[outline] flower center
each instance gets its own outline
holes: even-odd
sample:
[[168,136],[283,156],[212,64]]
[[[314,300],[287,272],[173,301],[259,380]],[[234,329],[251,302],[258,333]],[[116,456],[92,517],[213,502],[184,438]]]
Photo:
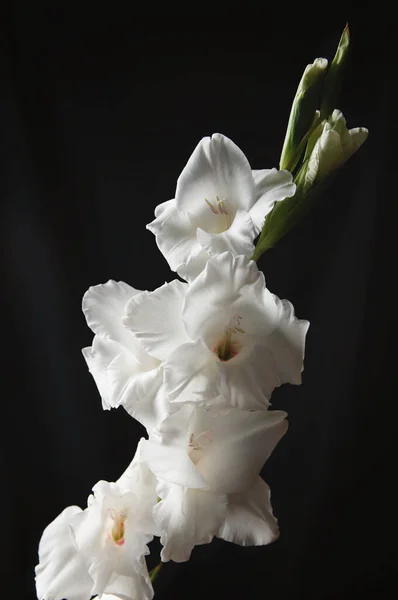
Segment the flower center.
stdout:
[[241,329],[240,322],[243,318],[238,315],[234,315],[229,322],[225,329],[223,338],[217,344],[214,350],[215,353],[222,362],[228,361],[239,353],[239,345],[234,336],[238,333],[245,333],[244,329]]
[[231,219],[231,214],[229,214],[227,206],[227,202],[226,198],[219,199],[219,196],[216,196],[216,204],[214,204],[205,197],[205,201],[213,214],[217,215],[221,215],[220,233],[227,230],[231,225],[232,220]]
[[118,546],[122,546],[125,542],[125,526],[126,514],[121,511],[116,511],[112,509],[109,509],[108,516],[109,520],[107,530],[107,539],[111,540]]

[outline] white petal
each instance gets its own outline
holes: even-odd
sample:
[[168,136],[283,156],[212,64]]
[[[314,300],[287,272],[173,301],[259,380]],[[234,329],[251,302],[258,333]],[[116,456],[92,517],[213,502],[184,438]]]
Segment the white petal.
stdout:
[[130,298],[141,292],[133,288],[126,283],[110,280],[106,283],[91,287],[84,295],[82,303],[82,309],[87,321],[87,323],[94,333],[113,340],[122,344],[128,349],[134,350],[138,344],[133,335],[123,326],[122,319],[125,307]]
[[255,177],[257,192],[257,200],[250,211],[250,215],[255,227],[256,235],[262,230],[265,218],[272,209],[277,201],[281,201],[288,197],[292,197],[295,194],[296,186],[293,182],[293,178],[291,173],[285,170],[279,171],[275,169],[258,171],[255,173]]
[[175,206],[175,201],[172,200],[170,205],[160,212],[155,220],[146,227],[155,234],[158,247],[168,262],[172,270],[176,271],[181,267],[190,262],[196,259],[197,255],[201,252],[201,248],[196,239],[196,233],[197,227],[191,221],[188,214],[178,211]]
[[197,235],[198,240],[203,249],[207,251],[210,256],[216,255],[226,251],[230,251],[235,255],[243,255],[249,258],[253,255],[254,249],[253,241],[255,236],[254,226],[250,214],[244,210],[238,210],[230,227],[222,233],[210,233],[198,228]]
[[137,447],[136,453],[132,461],[116,483],[123,494],[130,491],[134,493],[137,499],[137,503],[134,509],[134,518],[136,522],[136,528],[147,534],[156,535],[160,535],[156,529],[153,519],[153,507],[157,504],[158,498],[156,491],[157,480],[154,474],[143,461],[142,453],[143,445],[146,441],[143,437]]
[[146,566],[139,562],[133,561],[130,568],[131,575],[129,576],[114,573],[111,578],[105,590],[105,593],[101,595],[101,600],[113,599],[116,600],[151,600],[154,594],[152,585],[149,578]]
[[[196,408],[194,413],[195,419],[190,425],[190,431],[194,433],[196,439],[201,449],[195,461],[197,469],[208,483],[212,491],[228,494],[242,492],[252,487],[263,465],[287,430],[286,412],[280,411],[244,411],[232,408],[228,410]],[[203,439],[197,437],[206,432]]]
[[244,546],[256,546],[269,544],[277,539],[279,535],[279,529],[277,521],[272,512],[269,486],[259,477],[252,488],[246,492],[228,496],[228,502],[225,521],[218,531],[217,536],[227,541]]
[[164,382],[170,401],[180,401],[197,402],[203,401],[203,397],[213,392],[213,395],[217,395],[217,386],[219,375],[218,366],[214,353],[210,352],[202,341],[200,341],[183,344],[174,350],[168,359],[164,364]]
[[213,136],[204,138],[199,142],[177,182],[176,197],[176,205],[178,210],[189,213],[196,224],[207,231],[212,231],[212,222],[214,216],[205,201],[206,197],[210,202],[216,202],[216,195],[221,199],[225,198],[228,203],[235,211],[239,208],[249,210],[255,200],[255,186],[250,166],[243,152],[228,138],[220,134],[214,134]]
[[171,445],[165,446],[147,439],[143,445],[143,459],[154,474],[158,477],[167,480],[168,482],[177,484],[195,489],[208,489],[209,485],[197,470],[195,466],[189,458],[187,450]]
[[[130,400],[126,401],[123,405],[127,412],[144,426],[149,432],[157,426],[173,409],[165,390],[164,386],[162,386],[163,370],[161,367],[156,373],[150,372],[140,374],[134,381],[134,401]],[[153,391],[157,390],[156,393],[150,393],[149,390]]]
[[195,255],[188,259],[187,263],[181,265],[177,270],[178,275],[190,283],[202,272],[206,265],[210,257],[207,251],[203,250],[199,242],[196,242],[195,249]]
[[193,490],[181,487],[160,482],[157,490],[161,500],[154,509],[155,517],[162,532],[161,541],[163,548],[161,554],[161,560],[165,562],[172,560],[176,562],[183,562],[189,560],[193,547],[198,544],[210,543],[224,519],[227,499],[224,495],[198,490]]
[[264,409],[269,406],[269,399],[273,390],[281,384],[274,358],[270,352],[259,344],[255,344],[246,355],[244,361],[238,362],[237,359],[219,363],[219,370],[221,378],[221,382],[218,389],[221,396],[224,396],[229,406],[238,407],[244,410],[252,409],[257,410]]
[[278,312],[271,293],[265,287],[264,277],[254,261],[250,261],[243,256],[234,257],[229,251],[217,256],[211,258],[207,264],[205,269],[190,286],[186,294],[183,311],[183,318],[186,330],[191,339],[203,338],[208,346],[212,350],[220,335],[224,334],[225,328],[235,315],[242,317],[241,325],[245,332],[244,339],[266,336],[275,328]]
[[[169,213],[174,209],[175,209],[175,199],[172,199],[162,203],[156,207],[154,213],[155,213],[155,217],[158,218],[162,216],[162,215],[165,216],[166,212]],[[149,226],[146,227],[151,230]]]
[[208,485],[188,456],[188,447],[190,426],[195,410],[192,405],[185,405],[162,422],[150,440],[141,440],[140,445],[140,452],[141,458],[158,478],[187,487],[201,489],[208,489]]
[[281,300],[274,295],[275,302],[278,308],[280,316],[278,325],[275,329],[264,341],[264,345],[273,357],[280,384],[289,383],[298,385],[301,384],[301,373],[303,370],[303,362],[305,350],[305,340],[309,325],[308,321],[295,318],[293,305],[287,300]]
[[66,598],[70,600],[86,600],[90,599],[93,582],[88,573],[87,567],[82,557],[75,548],[69,525],[72,518],[83,511],[78,507],[72,506],[65,509],[44,531],[39,546],[39,563],[36,567],[36,589],[39,600],[62,600]]
[[148,429],[156,425],[160,416],[161,405],[157,396],[158,391],[162,382],[162,370],[157,359],[147,356],[146,367],[152,367],[145,371],[134,357],[121,345],[106,338],[95,336],[92,347],[83,349],[83,354],[101,395],[103,408],[107,410],[121,406]]
[[[101,537],[103,533],[104,524],[101,512],[101,506],[94,494],[90,495],[87,509],[75,515],[71,520],[70,527],[73,537],[75,545],[78,551],[85,559],[88,565],[90,566],[94,557],[101,551]],[[92,593],[98,593],[97,591]]]
[[175,280],[170,283],[166,283],[153,292],[144,292],[131,298],[126,307],[123,322],[128,329],[134,333],[148,353],[161,360],[166,360],[171,352],[181,344],[189,340],[185,331],[181,316],[183,302],[186,290],[187,284]]

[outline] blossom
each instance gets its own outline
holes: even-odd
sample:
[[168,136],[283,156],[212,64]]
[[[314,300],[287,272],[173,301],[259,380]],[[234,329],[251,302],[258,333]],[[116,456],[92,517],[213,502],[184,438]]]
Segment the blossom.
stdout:
[[336,109],[327,120],[322,121],[310,137],[309,140],[305,158],[309,162],[304,162],[302,172],[298,177],[298,183],[302,184],[304,191],[308,189],[316,182],[321,181],[343,165],[359,148],[366,141],[368,134],[368,130],[363,127],[359,127],[348,130],[345,119],[341,111]]
[[161,361],[148,354],[140,344],[139,340],[123,325],[124,308],[128,301],[140,292],[122,281],[118,282],[110,280],[106,283],[91,287],[83,297],[82,308],[88,324],[95,335],[91,347],[84,348],[82,352],[101,395],[103,408],[108,409],[122,406],[147,428],[154,426],[165,416],[164,403],[158,392],[162,381],[162,370]]
[[157,492],[161,500],[154,508],[154,519],[160,531],[162,547],[161,561],[173,560],[179,563],[188,560],[194,545],[208,543],[216,536],[243,545],[265,545],[276,539],[279,533],[277,521],[272,512],[269,488],[259,476],[261,468],[287,429],[286,414],[282,411],[244,411],[234,408],[221,409],[215,407],[208,409],[187,403],[164,421],[147,441],[142,441],[142,458],[158,478]]
[[191,285],[176,281],[164,285],[153,292],[145,292],[133,296],[126,306],[123,322],[151,355],[163,361],[164,387],[170,402],[203,402],[203,398],[225,397],[230,405],[246,408],[265,408],[274,388],[286,382],[297,384],[301,383],[301,372],[303,368],[304,346],[308,322],[295,318],[292,303],[275,297],[265,286],[264,276],[255,263],[242,256],[235,257],[229,251],[209,259],[204,270]]
[[292,196],[296,190],[290,172],[273,169],[252,171],[247,159],[241,150],[228,138],[220,134],[215,134],[211,137],[205,137],[198,144],[177,181],[175,198],[158,206],[155,211],[155,219],[146,227],[155,234],[158,247],[164,255],[172,270],[188,281],[193,280],[203,269],[209,257],[227,251],[250,258],[254,250],[253,240],[261,231],[265,218],[276,202]]
[[39,600],[89,600],[96,593],[101,600],[107,600],[107,595],[114,595],[125,600],[149,600],[154,596],[144,557],[148,552],[147,544],[156,532],[152,516],[152,510],[157,501],[154,476],[141,461],[138,453],[117,483],[99,482],[93,487],[93,493],[88,499],[88,505],[85,511],[76,506],[67,507],[44,531],[39,546],[39,563],[36,568],[36,587]]

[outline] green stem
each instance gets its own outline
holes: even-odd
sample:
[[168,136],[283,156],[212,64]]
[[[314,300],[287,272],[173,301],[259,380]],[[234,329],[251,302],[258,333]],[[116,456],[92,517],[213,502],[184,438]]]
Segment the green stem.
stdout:
[[161,561],[157,566],[152,569],[149,574],[151,582],[153,583],[157,577],[163,565],[163,564]]

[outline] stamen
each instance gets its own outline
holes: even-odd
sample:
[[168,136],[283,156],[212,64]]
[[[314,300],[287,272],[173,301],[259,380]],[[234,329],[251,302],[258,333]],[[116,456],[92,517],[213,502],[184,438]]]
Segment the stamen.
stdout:
[[228,213],[224,203],[226,200],[225,198],[221,199],[217,196],[216,197],[218,210],[219,212],[219,214],[228,215]]
[[215,207],[206,197],[205,200],[211,210],[214,214],[219,214],[217,207]]

